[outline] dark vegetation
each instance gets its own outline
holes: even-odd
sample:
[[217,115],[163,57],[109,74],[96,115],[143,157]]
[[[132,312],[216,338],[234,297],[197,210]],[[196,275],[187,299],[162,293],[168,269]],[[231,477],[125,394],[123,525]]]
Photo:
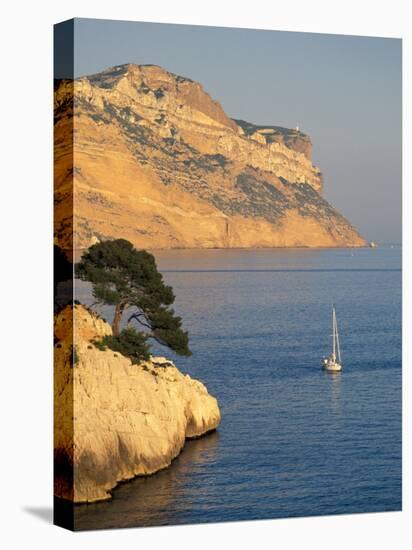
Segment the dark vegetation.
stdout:
[[258,125],[239,119],[233,119],[236,124],[242,128],[246,135],[253,134],[255,131],[263,129],[269,129],[273,130],[273,132],[286,137],[293,135],[299,135],[301,138],[307,135],[303,133],[294,129],[279,126],[263,125]]
[[193,156],[183,161],[184,165],[189,168],[197,168],[201,170],[204,170],[210,173],[216,172],[219,169],[224,169],[230,162],[228,158],[220,154],[206,154],[202,155],[197,151],[195,149]]
[[238,214],[249,217],[262,217],[273,223],[277,223],[283,216],[288,208],[290,208],[289,199],[279,190],[272,184],[258,178],[251,173],[245,172],[238,175],[236,179],[235,188],[242,191],[243,196],[236,199],[226,200],[219,195],[215,194],[212,198],[212,202],[221,210],[228,215],[233,215]]
[[[172,288],[164,283],[162,275],[158,271],[153,255],[144,250],[136,250],[131,243],[124,239],[106,241],[93,245],[76,266],[76,277],[93,283],[93,294],[98,303],[113,305],[115,309],[112,325],[113,336],[103,338],[97,345],[101,347],[108,347],[129,357],[135,362],[148,357],[149,339],[153,339],[159,343],[168,347],[179,355],[191,355],[188,343],[188,333],[182,330],[181,318],[176,316],[171,306],[175,299]],[[120,330],[121,322],[127,311],[127,328]]]
[[157,100],[165,96],[165,90],[164,92],[163,88],[159,88],[155,90],[153,92]]
[[128,65],[122,65],[120,66],[114,67],[100,73],[95,74],[88,77],[88,80],[93,84],[101,88],[108,89],[112,88],[116,82],[118,78],[126,73],[128,69]]
[[128,327],[120,332],[119,336],[107,335],[100,340],[93,343],[98,349],[103,350],[109,348],[120,353],[125,356],[129,357],[133,363],[137,363],[141,360],[150,358],[149,347],[146,336],[132,327]]
[[287,185],[292,186],[296,206],[300,214],[304,217],[316,216],[321,219],[333,218],[337,221],[338,217],[342,222],[346,223],[343,217],[310,185],[306,183],[301,183],[289,184],[287,181]]

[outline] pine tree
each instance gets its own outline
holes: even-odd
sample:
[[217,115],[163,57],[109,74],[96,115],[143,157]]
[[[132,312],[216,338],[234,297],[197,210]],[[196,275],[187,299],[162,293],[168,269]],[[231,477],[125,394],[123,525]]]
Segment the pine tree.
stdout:
[[152,338],[161,344],[167,346],[180,355],[192,355],[188,346],[188,333],[183,331],[181,318],[177,316],[171,306],[175,299],[172,288],[164,283],[163,277],[157,268],[154,256],[146,251],[135,249],[131,243],[124,239],[117,239],[104,241],[91,246],[76,267],[76,277],[93,284],[93,294],[98,302],[115,306],[112,328],[114,338],[120,338],[120,324],[126,309],[128,313],[128,327],[134,320],[141,329],[141,338]]

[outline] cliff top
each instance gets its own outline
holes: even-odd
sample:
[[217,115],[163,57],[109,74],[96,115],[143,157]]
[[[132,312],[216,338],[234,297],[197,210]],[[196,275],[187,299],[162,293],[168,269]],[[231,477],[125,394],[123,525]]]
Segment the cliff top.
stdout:
[[104,81],[109,82],[110,80],[114,81],[118,78],[130,74],[136,77],[146,77],[150,78],[155,76],[160,77],[173,78],[179,82],[184,82],[195,83],[192,79],[179,75],[167,70],[160,66],[155,64],[147,64],[126,63],[107,68],[100,72],[90,75],[86,75],[79,78],[86,78],[91,81],[98,82],[102,82]]
[[201,84],[190,79],[170,72],[157,65],[140,65],[129,63],[109,68],[99,73],[81,78],[87,80],[93,85],[105,89],[119,89],[123,93],[132,97],[137,92],[144,95],[153,94],[159,102],[168,95],[176,99],[180,107],[187,105],[206,115],[217,122],[238,132],[238,126],[232,119],[227,116],[219,102],[213,99],[204,89]]

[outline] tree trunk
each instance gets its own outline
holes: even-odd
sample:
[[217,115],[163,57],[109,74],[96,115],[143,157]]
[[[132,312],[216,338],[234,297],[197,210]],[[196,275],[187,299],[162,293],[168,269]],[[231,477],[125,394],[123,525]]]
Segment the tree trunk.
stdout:
[[122,303],[124,302],[119,302],[116,306],[114,317],[112,325],[112,331],[114,336],[118,336],[120,331],[120,324],[124,309],[126,304]]

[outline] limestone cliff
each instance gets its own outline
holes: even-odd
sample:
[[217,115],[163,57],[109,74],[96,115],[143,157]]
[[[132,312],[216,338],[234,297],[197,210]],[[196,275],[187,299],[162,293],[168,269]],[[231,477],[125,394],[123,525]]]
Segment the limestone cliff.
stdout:
[[[74,247],[83,248],[100,239],[124,237],[140,248],[323,246],[363,246],[365,242],[355,229],[322,197],[323,179],[320,170],[311,162],[311,139],[298,130],[269,125],[261,126],[229,118],[219,103],[213,100],[197,82],[171,73],[158,66],[129,64],[115,67],[95,75],[58,83],[55,95],[55,160],[56,238],[61,246],[67,247],[72,233],[71,212],[74,211]],[[66,138],[73,127],[73,143],[69,143]],[[74,205],[70,195],[73,185],[75,192]]]
[[186,438],[196,437],[215,429],[220,421],[220,412],[216,399],[208,394],[206,387],[200,382],[182,374],[169,360],[155,357],[138,365],[132,365],[130,360],[110,350],[100,351],[91,342],[111,332],[111,326],[79,304],[72,309],[69,305],[55,317],[55,458],[56,464],[55,495],[76,502],[89,502],[110,498],[110,490],[120,481],[139,475],[151,474],[170,465],[171,461],[180,453]]

